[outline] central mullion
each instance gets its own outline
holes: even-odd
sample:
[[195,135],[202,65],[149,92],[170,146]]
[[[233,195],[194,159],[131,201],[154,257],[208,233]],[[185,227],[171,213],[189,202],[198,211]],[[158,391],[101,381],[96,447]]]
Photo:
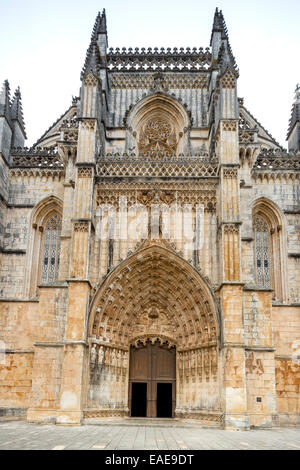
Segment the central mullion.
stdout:
[[149,367],[150,375],[148,383],[148,393],[147,416],[150,417],[155,417],[157,416],[156,405],[156,378],[155,374],[156,362],[155,346],[154,346],[150,344],[149,347]]

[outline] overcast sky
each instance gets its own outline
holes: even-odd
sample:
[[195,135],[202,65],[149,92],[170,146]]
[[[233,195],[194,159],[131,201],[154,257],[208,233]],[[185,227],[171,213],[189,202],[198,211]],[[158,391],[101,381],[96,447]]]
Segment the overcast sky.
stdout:
[[17,86],[21,87],[26,128],[28,138],[27,145],[33,144],[56,119],[70,106],[72,97],[79,95],[80,75],[97,12],[105,7],[107,16],[109,47],[209,47],[212,24],[215,8],[222,9],[229,33],[230,43],[240,71],[238,83],[238,97],[244,97],[244,105],[283,146],[287,148],[286,135],[296,83],[300,81],[300,0],[294,0],[227,0],[221,1],[183,0],[131,0],[127,1],[109,0],[101,2],[94,0],[53,0],[49,1],[33,0],[0,0],[0,81],[9,80],[12,94]]

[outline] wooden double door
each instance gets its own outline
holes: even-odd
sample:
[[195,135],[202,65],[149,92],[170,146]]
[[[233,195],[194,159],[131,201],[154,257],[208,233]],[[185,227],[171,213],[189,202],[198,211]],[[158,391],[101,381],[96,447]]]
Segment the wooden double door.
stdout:
[[174,417],[176,385],[176,353],[175,348],[169,349],[157,341],[155,344],[147,343],[138,348],[131,348],[130,353],[129,394],[129,402],[130,416],[147,417]]

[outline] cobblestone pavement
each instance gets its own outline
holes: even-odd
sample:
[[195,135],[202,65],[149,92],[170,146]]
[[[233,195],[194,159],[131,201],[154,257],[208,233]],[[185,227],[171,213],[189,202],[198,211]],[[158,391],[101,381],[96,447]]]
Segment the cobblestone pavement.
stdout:
[[142,423],[137,425],[121,425],[117,424],[95,425],[84,425],[80,427],[70,427],[50,425],[34,425],[19,421],[12,421],[8,422],[0,422],[0,450],[87,450],[210,450],[236,450],[240,449],[277,450],[300,450],[300,428],[285,428],[269,430],[233,431],[226,431],[218,429],[209,429],[192,427],[174,426],[146,425]]

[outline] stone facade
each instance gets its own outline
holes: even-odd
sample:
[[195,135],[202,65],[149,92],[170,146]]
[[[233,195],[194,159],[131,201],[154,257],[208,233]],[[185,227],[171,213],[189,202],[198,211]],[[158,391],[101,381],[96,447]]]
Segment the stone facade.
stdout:
[[232,53],[222,12],[216,10],[209,49],[108,49],[105,11],[97,16],[81,77],[80,97],[74,98],[70,107],[30,149],[24,147],[25,134],[20,91],[11,100],[8,82],[4,83],[0,101],[0,416],[27,416],[28,421],[78,425],[87,417],[131,416],[132,380],[131,364],[133,348],[149,348],[153,345],[176,350],[176,386],[173,392],[174,416],[197,419],[218,424],[228,430],[300,424],[300,179],[299,109],[300,91],[298,86],[288,133],[289,152],[283,149],[245,107],[243,99],[237,97],[238,70]]

